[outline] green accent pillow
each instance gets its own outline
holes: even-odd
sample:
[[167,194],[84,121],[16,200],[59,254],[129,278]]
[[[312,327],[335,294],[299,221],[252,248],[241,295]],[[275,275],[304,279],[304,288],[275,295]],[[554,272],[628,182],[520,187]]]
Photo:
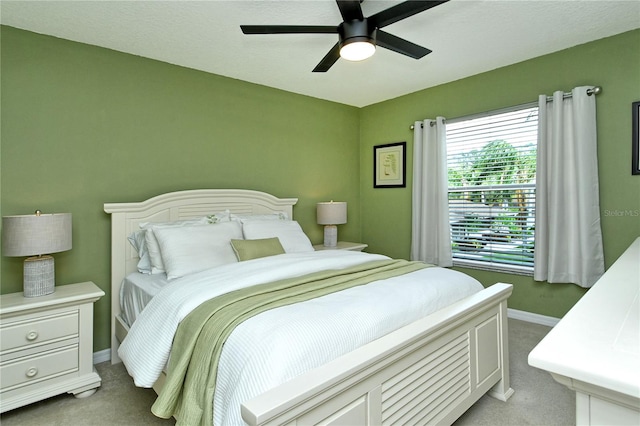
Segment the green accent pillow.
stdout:
[[243,240],[231,239],[231,244],[236,255],[239,261],[243,261],[286,253],[278,238],[276,237],[271,238],[248,240]]

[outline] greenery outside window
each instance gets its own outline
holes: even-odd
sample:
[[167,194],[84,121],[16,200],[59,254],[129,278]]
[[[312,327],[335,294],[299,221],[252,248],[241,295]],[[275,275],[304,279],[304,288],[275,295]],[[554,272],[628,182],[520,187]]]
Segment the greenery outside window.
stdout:
[[529,105],[446,122],[449,210],[452,239],[453,265],[529,275],[533,273],[533,252],[535,244],[535,184],[538,111],[537,106]]

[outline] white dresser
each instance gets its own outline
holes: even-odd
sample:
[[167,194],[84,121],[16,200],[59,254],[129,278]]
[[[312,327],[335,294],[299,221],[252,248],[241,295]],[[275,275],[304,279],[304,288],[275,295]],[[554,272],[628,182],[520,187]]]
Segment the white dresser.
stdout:
[[640,425],[640,238],[638,238],[581,299],[532,351],[529,355],[529,365],[551,372],[555,380],[576,391],[576,421],[578,425]]
[[93,367],[93,303],[105,294],[92,282],[58,286],[53,294],[26,299],[21,292],[0,296],[0,413],[65,392],[81,397],[90,396],[101,385],[101,379]]

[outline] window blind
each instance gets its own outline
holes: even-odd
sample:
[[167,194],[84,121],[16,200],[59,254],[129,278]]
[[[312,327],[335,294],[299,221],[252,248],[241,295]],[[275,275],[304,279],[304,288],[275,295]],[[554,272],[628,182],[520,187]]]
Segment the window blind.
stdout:
[[447,124],[447,150],[450,222],[451,226],[454,264],[492,270],[530,274],[533,269],[533,255],[535,232],[535,180],[538,108],[529,106],[513,110],[490,113],[478,118],[462,119]]

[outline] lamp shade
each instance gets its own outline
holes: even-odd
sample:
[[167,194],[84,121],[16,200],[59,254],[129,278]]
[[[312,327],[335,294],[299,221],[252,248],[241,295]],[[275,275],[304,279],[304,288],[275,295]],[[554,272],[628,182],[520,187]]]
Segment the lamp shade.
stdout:
[[366,59],[370,57],[375,53],[376,47],[374,44],[369,41],[351,41],[344,44],[340,49],[340,56],[344,59],[351,61],[360,61]]
[[2,252],[4,256],[12,256],[17,257],[50,254],[70,250],[72,246],[72,213],[48,214],[36,214],[29,215],[3,216],[2,221]]
[[317,223],[323,225],[335,225],[347,223],[347,202],[336,202],[332,201],[330,202],[322,202],[317,204]]

